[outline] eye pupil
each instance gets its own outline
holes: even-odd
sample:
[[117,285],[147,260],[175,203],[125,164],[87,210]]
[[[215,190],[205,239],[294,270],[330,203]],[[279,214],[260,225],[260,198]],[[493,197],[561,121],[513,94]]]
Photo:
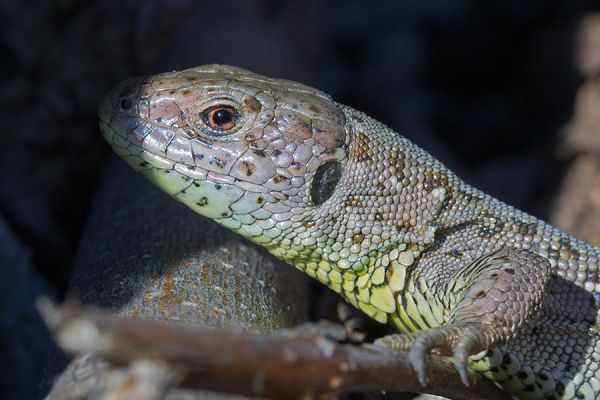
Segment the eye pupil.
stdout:
[[221,126],[229,123],[233,121],[233,113],[229,110],[223,108],[216,110],[213,114],[212,119],[215,124],[219,126]]
[[237,123],[237,111],[234,107],[226,105],[218,105],[206,110],[202,113],[202,117],[205,124],[214,131],[228,131],[234,129]]

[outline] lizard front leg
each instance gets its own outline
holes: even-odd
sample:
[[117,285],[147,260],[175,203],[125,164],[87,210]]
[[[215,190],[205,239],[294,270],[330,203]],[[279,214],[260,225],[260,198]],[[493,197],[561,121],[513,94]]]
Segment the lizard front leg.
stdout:
[[409,360],[421,383],[425,385],[425,358],[430,351],[436,350],[445,355],[451,355],[464,383],[468,385],[466,370],[469,356],[476,354],[487,348],[501,345],[518,333],[521,328],[535,320],[541,309],[541,305],[548,291],[552,277],[552,269],[548,260],[529,251],[504,248],[482,257],[457,272],[445,286],[442,295],[444,299],[456,299],[455,304],[449,304],[447,324],[418,333],[404,335],[396,334],[383,337],[375,342],[375,347],[385,347],[397,350],[409,351]]

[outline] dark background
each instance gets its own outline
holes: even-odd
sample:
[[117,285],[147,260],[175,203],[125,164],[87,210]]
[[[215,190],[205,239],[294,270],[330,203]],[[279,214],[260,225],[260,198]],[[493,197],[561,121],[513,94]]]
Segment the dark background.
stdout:
[[[592,0],[509,0],[371,1],[345,0],[118,1],[82,0],[7,1],[0,2],[0,102],[0,293],[0,328],[19,336],[19,326],[32,323],[31,301],[39,292],[64,297],[71,265],[103,161],[110,150],[98,132],[96,111],[100,100],[113,85],[128,77],[211,63],[233,64],[267,75],[299,81],[324,90],[340,102],[369,113],[433,153],[468,182],[509,203],[542,218],[547,218],[569,159],[560,155],[561,131],[572,117],[575,94],[583,79],[577,69],[575,53],[578,27],[583,17],[598,8]],[[16,355],[10,334],[2,336],[0,352],[12,355],[13,385],[29,385],[41,376],[44,360],[35,346],[22,343],[23,349]]]

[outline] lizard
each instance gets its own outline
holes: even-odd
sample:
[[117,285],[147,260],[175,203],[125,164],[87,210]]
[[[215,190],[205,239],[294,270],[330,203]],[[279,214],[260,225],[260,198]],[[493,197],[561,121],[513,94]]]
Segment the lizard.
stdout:
[[100,106],[100,131],[119,156],[170,195],[196,212],[242,235],[340,294],[345,300],[379,322],[393,325],[400,333],[379,338],[373,345],[381,349],[408,351],[408,359],[419,380],[425,385],[425,359],[432,352],[451,357],[465,385],[467,368],[481,374],[518,399],[600,399],[600,312],[599,249],[468,185],[434,157],[382,123],[353,108],[337,103],[327,93],[299,83],[262,76],[237,67],[218,65],[205,66],[130,79],[114,87]]

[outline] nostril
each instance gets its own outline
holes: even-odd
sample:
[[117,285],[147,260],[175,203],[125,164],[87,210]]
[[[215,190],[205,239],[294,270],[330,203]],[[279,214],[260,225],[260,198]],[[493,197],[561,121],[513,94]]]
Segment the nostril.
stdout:
[[133,102],[130,97],[125,95],[120,98],[119,103],[120,108],[125,111],[129,110],[133,105]]

